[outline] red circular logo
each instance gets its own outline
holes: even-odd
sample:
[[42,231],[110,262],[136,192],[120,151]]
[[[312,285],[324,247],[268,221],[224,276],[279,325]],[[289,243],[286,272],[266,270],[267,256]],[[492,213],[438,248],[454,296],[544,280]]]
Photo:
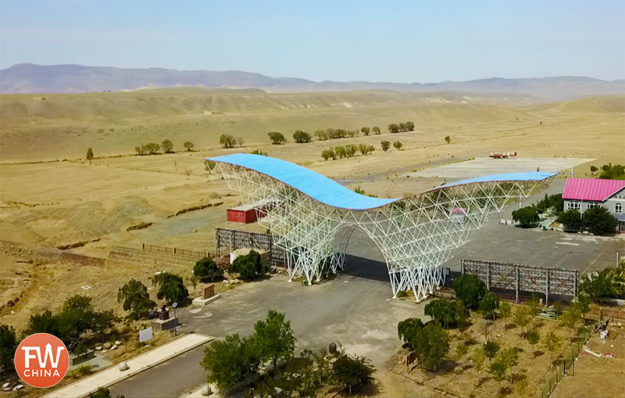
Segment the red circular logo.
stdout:
[[69,354],[67,348],[63,342],[55,336],[47,333],[37,333],[27,337],[18,345],[14,358],[15,368],[20,378],[27,384],[34,387],[41,388],[51,387],[61,381],[67,373],[69,365]]

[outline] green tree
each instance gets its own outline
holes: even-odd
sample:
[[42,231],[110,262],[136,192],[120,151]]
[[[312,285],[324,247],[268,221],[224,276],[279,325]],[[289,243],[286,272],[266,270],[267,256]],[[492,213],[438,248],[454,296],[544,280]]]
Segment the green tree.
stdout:
[[510,303],[506,301],[500,301],[499,310],[500,314],[505,321],[508,317],[510,317],[512,309]]
[[282,133],[278,132],[269,132],[268,135],[273,145],[280,145],[286,143],[286,139]]
[[187,152],[188,151],[192,151],[194,149],[194,145],[193,142],[189,141],[185,141],[183,145]]
[[370,128],[365,126],[361,128],[361,132],[366,136],[369,136],[370,132],[371,132]]
[[561,339],[553,332],[555,331],[551,331],[547,333],[543,339],[543,344],[545,347],[550,353],[550,359],[553,360],[553,353],[559,348],[561,344]]
[[58,315],[58,321],[60,338],[65,342],[69,349],[73,349],[80,341],[81,335],[88,331],[92,331],[98,333],[102,333],[113,325],[118,319],[111,311],[96,311],[93,307],[91,297],[79,295],[73,295],[66,299],[61,311]]
[[486,286],[476,275],[470,274],[466,274],[453,281],[452,286],[457,298],[461,300],[467,308],[476,309],[480,301],[486,293]]
[[341,159],[347,156],[346,153],[345,147],[341,146],[336,146],[334,149],[334,151],[337,157],[341,158]]
[[615,276],[615,269],[609,267],[597,272],[584,275],[579,287],[580,291],[589,296],[594,301],[595,301],[601,298],[615,298],[619,297],[625,293],[625,288],[624,290]]
[[513,322],[522,328],[522,335],[524,335],[526,330],[527,325],[531,322],[532,318],[530,311],[528,307],[523,306],[516,309],[513,314]]
[[[422,329],[424,325],[422,321],[418,318],[408,318],[398,323],[398,337],[408,344],[415,336],[418,330]],[[414,351],[414,348],[410,348]]]
[[540,338],[539,332],[536,330],[531,330],[525,336],[529,343],[533,346],[539,342]]
[[388,150],[390,147],[391,143],[389,141],[383,140],[385,141],[381,141],[380,144],[381,147],[384,152],[388,151]]
[[11,326],[0,324],[0,375],[4,373],[9,373],[14,371],[14,361],[13,361],[16,349],[17,349],[18,343],[15,331]]
[[[113,398],[109,389],[105,387],[99,387],[97,390],[89,395],[89,398]],[[124,395],[117,395],[116,398],[125,398]]]
[[583,213],[582,220],[582,225],[595,235],[602,235],[610,233],[614,233],[618,225],[618,221],[604,206],[598,206],[587,210]]
[[165,153],[173,153],[173,148],[174,146],[171,140],[167,139],[166,139],[161,142],[161,146],[162,148]]
[[394,148],[398,150],[401,150],[403,146],[403,144],[399,141],[394,141],[393,144]]
[[193,273],[194,275],[203,279],[209,279],[213,282],[215,277],[223,276],[224,273],[222,269],[217,265],[215,261],[208,257],[204,257],[196,262],[194,266]]
[[128,318],[138,320],[155,307],[156,303],[150,299],[147,288],[142,282],[132,279],[118,290],[117,300],[122,304],[124,311],[129,311]]
[[524,228],[535,226],[540,220],[538,212],[533,206],[527,206],[529,207],[524,207],[516,210],[512,212],[512,216],[513,220],[519,222],[520,226]]
[[465,325],[469,316],[469,312],[462,302],[454,300],[455,301],[450,301],[439,299],[432,301],[425,306],[424,311],[425,314],[440,322],[446,329],[448,328],[461,327]]
[[52,312],[48,310],[44,310],[43,312],[36,314],[32,314],[29,319],[28,325],[24,333],[26,335],[38,333],[49,333],[61,338],[60,333],[59,320],[57,316],[52,314]]
[[352,358],[346,355],[341,355],[332,365],[332,372],[335,379],[339,384],[348,389],[350,395],[352,394],[352,390],[357,390],[372,381],[373,379],[372,375],[375,369],[365,357],[356,357]]
[[569,209],[558,216],[557,221],[564,225],[567,230],[580,230],[582,223],[582,219],[581,215],[579,211],[575,209]]
[[405,131],[414,131],[414,123],[411,121],[409,121],[404,124],[405,128]]
[[242,338],[237,334],[225,336],[224,340],[219,340],[212,342],[212,344],[205,348],[204,355],[201,365],[208,373],[207,381],[216,384],[220,390],[226,390],[238,383],[243,382],[250,379],[257,374],[261,361],[259,349],[254,343],[251,338]]
[[304,131],[300,130],[296,130],[294,134],[293,135],[294,141],[297,143],[308,143],[310,142],[312,138],[310,134]]
[[564,312],[560,318],[562,322],[566,327],[570,329],[571,333],[573,333],[577,325],[581,320],[582,316],[580,311],[577,305],[571,305],[568,310]]
[[399,125],[393,123],[388,125],[388,129],[390,133],[399,133],[400,131]]
[[236,144],[236,138],[231,135],[226,134],[222,134],[220,137],[219,142],[224,148],[233,148]]
[[336,160],[336,155],[333,149],[331,147],[330,149],[326,149],[322,151],[321,156],[324,160],[333,159],[331,160]]
[[178,275],[167,272],[161,272],[161,273],[153,277],[153,283],[158,287],[157,296],[158,299],[165,299],[171,303],[175,302],[182,305],[185,302],[189,295],[188,291],[184,284],[182,277]]
[[496,342],[492,341],[488,341],[484,344],[483,349],[485,354],[489,359],[493,359],[500,348],[500,345]]
[[86,161],[87,159],[90,163],[91,165],[91,162],[94,158],[94,153],[92,148],[90,146],[87,150],[86,157]]
[[576,305],[578,309],[581,314],[582,318],[585,318],[585,315],[589,312],[591,308],[590,308],[592,301],[590,297],[590,296],[583,292],[579,294],[578,293]]
[[451,138],[450,136],[446,136],[445,135],[444,140],[447,144],[450,144],[451,142]]
[[482,314],[485,318],[489,318],[496,319],[496,310],[499,305],[499,299],[495,294],[491,292],[487,292],[482,298],[479,302],[478,309]]
[[445,356],[449,349],[449,337],[443,329],[438,321],[430,321],[422,327],[414,328],[414,325],[407,330],[409,334],[405,337],[408,346],[415,354],[423,366],[427,368],[432,368],[436,369],[437,366]]
[[490,371],[494,378],[499,382],[504,378],[506,373],[508,369],[517,364],[518,358],[518,353],[516,348],[512,347],[501,351],[497,355],[492,363],[491,362]]
[[591,164],[590,169],[591,173],[594,173],[598,171],[598,168],[596,166],[592,165]]
[[243,278],[252,278],[260,276],[263,272],[263,267],[260,255],[257,251],[252,250],[246,255],[237,257],[229,267],[228,270],[229,273],[237,273]]
[[285,360],[293,357],[296,339],[293,334],[293,330],[291,329],[290,322],[285,319],[285,315],[274,310],[270,310],[265,319],[257,321],[254,325],[254,338],[259,350],[261,359],[271,361],[275,370],[278,360]]
[[372,132],[376,135],[380,135],[381,134],[381,130],[379,126],[373,126],[372,128]]

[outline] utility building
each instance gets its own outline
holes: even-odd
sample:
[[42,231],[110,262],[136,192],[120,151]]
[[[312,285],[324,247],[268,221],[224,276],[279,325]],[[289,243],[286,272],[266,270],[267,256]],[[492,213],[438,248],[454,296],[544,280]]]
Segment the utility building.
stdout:
[[564,201],[564,210],[576,209],[581,213],[589,209],[599,206],[606,207],[612,215],[619,220],[618,231],[625,232],[625,180],[616,180],[589,178],[569,178],[566,182],[562,197]]

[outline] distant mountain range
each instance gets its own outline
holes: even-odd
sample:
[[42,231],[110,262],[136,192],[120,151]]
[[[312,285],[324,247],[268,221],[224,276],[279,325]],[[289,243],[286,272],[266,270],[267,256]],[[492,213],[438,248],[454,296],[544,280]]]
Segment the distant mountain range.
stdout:
[[562,100],[597,95],[625,94],[625,80],[608,81],[587,77],[570,76],[538,78],[520,78],[516,79],[492,78],[460,82],[448,81],[437,83],[402,83],[357,81],[347,82],[326,81],[318,82],[297,78],[271,77],[260,74],[240,71],[183,71],[159,68],[126,69],[113,67],[96,67],[76,65],[50,65],[18,64],[0,71],[0,93],[74,93],[131,90],[185,86],[196,86],[221,89],[252,88],[275,92],[299,92],[365,90],[388,90],[421,93],[446,92],[484,94],[529,95],[541,100]]

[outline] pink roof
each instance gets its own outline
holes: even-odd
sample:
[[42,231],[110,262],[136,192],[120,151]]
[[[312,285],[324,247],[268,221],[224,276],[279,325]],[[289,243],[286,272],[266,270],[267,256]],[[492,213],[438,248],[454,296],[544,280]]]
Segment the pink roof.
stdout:
[[564,190],[562,197],[564,199],[590,201],[604,201],[625,187],[625,180],[593,179],[595,178],[568,178]]

